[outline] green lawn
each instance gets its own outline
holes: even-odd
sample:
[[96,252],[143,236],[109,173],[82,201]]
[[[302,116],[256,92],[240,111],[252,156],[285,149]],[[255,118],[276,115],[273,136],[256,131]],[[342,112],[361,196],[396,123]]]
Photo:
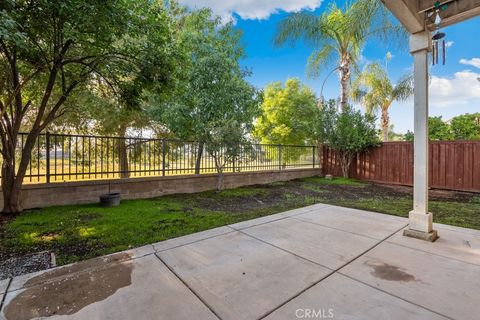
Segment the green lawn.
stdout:
[[[274,183],[268,185],[226,190],[222,193],[208,192],[192,194],[166,196],[155,199],[123,201],[119,208],[102,208],[96,205],[66,206],[27,211],[0,227],[0,259],[45,250],[55,251],[58,264],[64,264],[176,237],[224,225],[267,215],[316,203],[326,203],[375,211],[406,217],[412,206],[411,189],[402,187],[386,187],[345,179],[326,180],[322,178],[308,178],[302,180]],[[472,194],[445,192],[432,192],[431,210],[437,222],[472,228],[480,229],[480,198]]]

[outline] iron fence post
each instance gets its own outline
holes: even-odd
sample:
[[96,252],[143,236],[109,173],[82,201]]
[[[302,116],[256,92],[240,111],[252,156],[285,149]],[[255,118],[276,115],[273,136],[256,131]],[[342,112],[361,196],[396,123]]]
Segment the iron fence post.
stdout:
[[46,141],[46,183],[50,183],[50,134],[47,130],[45,137]]
[[279,170],[282,170],[282,145],[278,145],[279,161]]
[[166,156],[166,148],[165,139],[162,139],[162,176],[165,176],[165,172],[166,166],[165,162]]

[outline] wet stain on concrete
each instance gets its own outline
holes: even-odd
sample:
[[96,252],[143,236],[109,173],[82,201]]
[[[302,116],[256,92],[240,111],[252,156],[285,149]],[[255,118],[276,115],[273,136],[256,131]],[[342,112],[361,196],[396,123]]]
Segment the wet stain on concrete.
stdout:
[[415,277],[412,275],[407,273],[400,268],[396,266],[391,265],[384,263],[373,263],[367,262],[365,263],[374,269],[371,273],[373,276],[384,280],[393,281],[399,281],[403,282],[416,281]]
[[101,301],[112,295],[118,290],[131,284],[131,276],[133,269],[133,263],[129,261],[130,255],[123,253],[94,259],[44,273],[27,281],[25,285],[26,289],[19,293],[4,309],[4,314],[7,320],[23,320],[47,317],[55,315],[72,315],[90,304]]

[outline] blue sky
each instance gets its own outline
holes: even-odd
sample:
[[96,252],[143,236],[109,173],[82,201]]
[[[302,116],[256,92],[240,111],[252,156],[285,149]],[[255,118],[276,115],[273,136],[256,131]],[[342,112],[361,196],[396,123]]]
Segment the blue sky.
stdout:
[[[284,81],[291,76],[299,78],[319,95],[322,82],[333,66],[325,69],[318,79],[308,79],[305,72],[306,61],[312,49],[300,42],[293,47],[289,46],[277,48],[272,44],[278,22],[284,18],[291,12],[302,10],[309,10],[319,14],[324,11],[332,0],[182,0],[180,1],[192,7],[209,7],[226,21],[233,18],[236,22],[236,27],[244,31],[243,42],[245,44],[247,57],[242,64],[254,73],[249,79],[255,86],[261,88],[273,81]],[[431,67],[430,100],[430,116],[441,116],[447,120],[458,114],[480,112],[480,83],[476,80],[480,75],[480,17],[478,17],[445,29],[449,46],[447,50],[447,65]],[[363,62],[382,61],[389,50],[393,56],[388,65],[388,71],[393,81],[411,70],[413,61],[407,49],[403,51],[396,49],[394,45],[390,47],[371,41],[366,46],[363,52]],[[411,100],[401,103],[394,103],[390,110],[390,117],[396,132],[405,132],[413,129],[413,103]],[[324,94],[325,98],[337,98],[339,93],[337,76],[332,75],[325,85]],[[337,5],[342,5],[344,0],[337,0]]]

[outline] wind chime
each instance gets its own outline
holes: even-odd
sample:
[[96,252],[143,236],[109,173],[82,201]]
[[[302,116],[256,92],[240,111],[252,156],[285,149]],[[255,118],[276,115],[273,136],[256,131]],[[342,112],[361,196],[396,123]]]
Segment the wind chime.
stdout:
[[434,25],[436,30],[432,38],[433,42],[432,47],[432,64],[435,65],[439,64],[439,59],[440,53],[439,48],[441,43],[442,66],[446,64],[446,48],[445,33],[439,31],[441,22],[440,12],[446,10],[449,4],[441,4],[438,0],[434,5],[434,9],[429,15],[429,17],[435,15]]

